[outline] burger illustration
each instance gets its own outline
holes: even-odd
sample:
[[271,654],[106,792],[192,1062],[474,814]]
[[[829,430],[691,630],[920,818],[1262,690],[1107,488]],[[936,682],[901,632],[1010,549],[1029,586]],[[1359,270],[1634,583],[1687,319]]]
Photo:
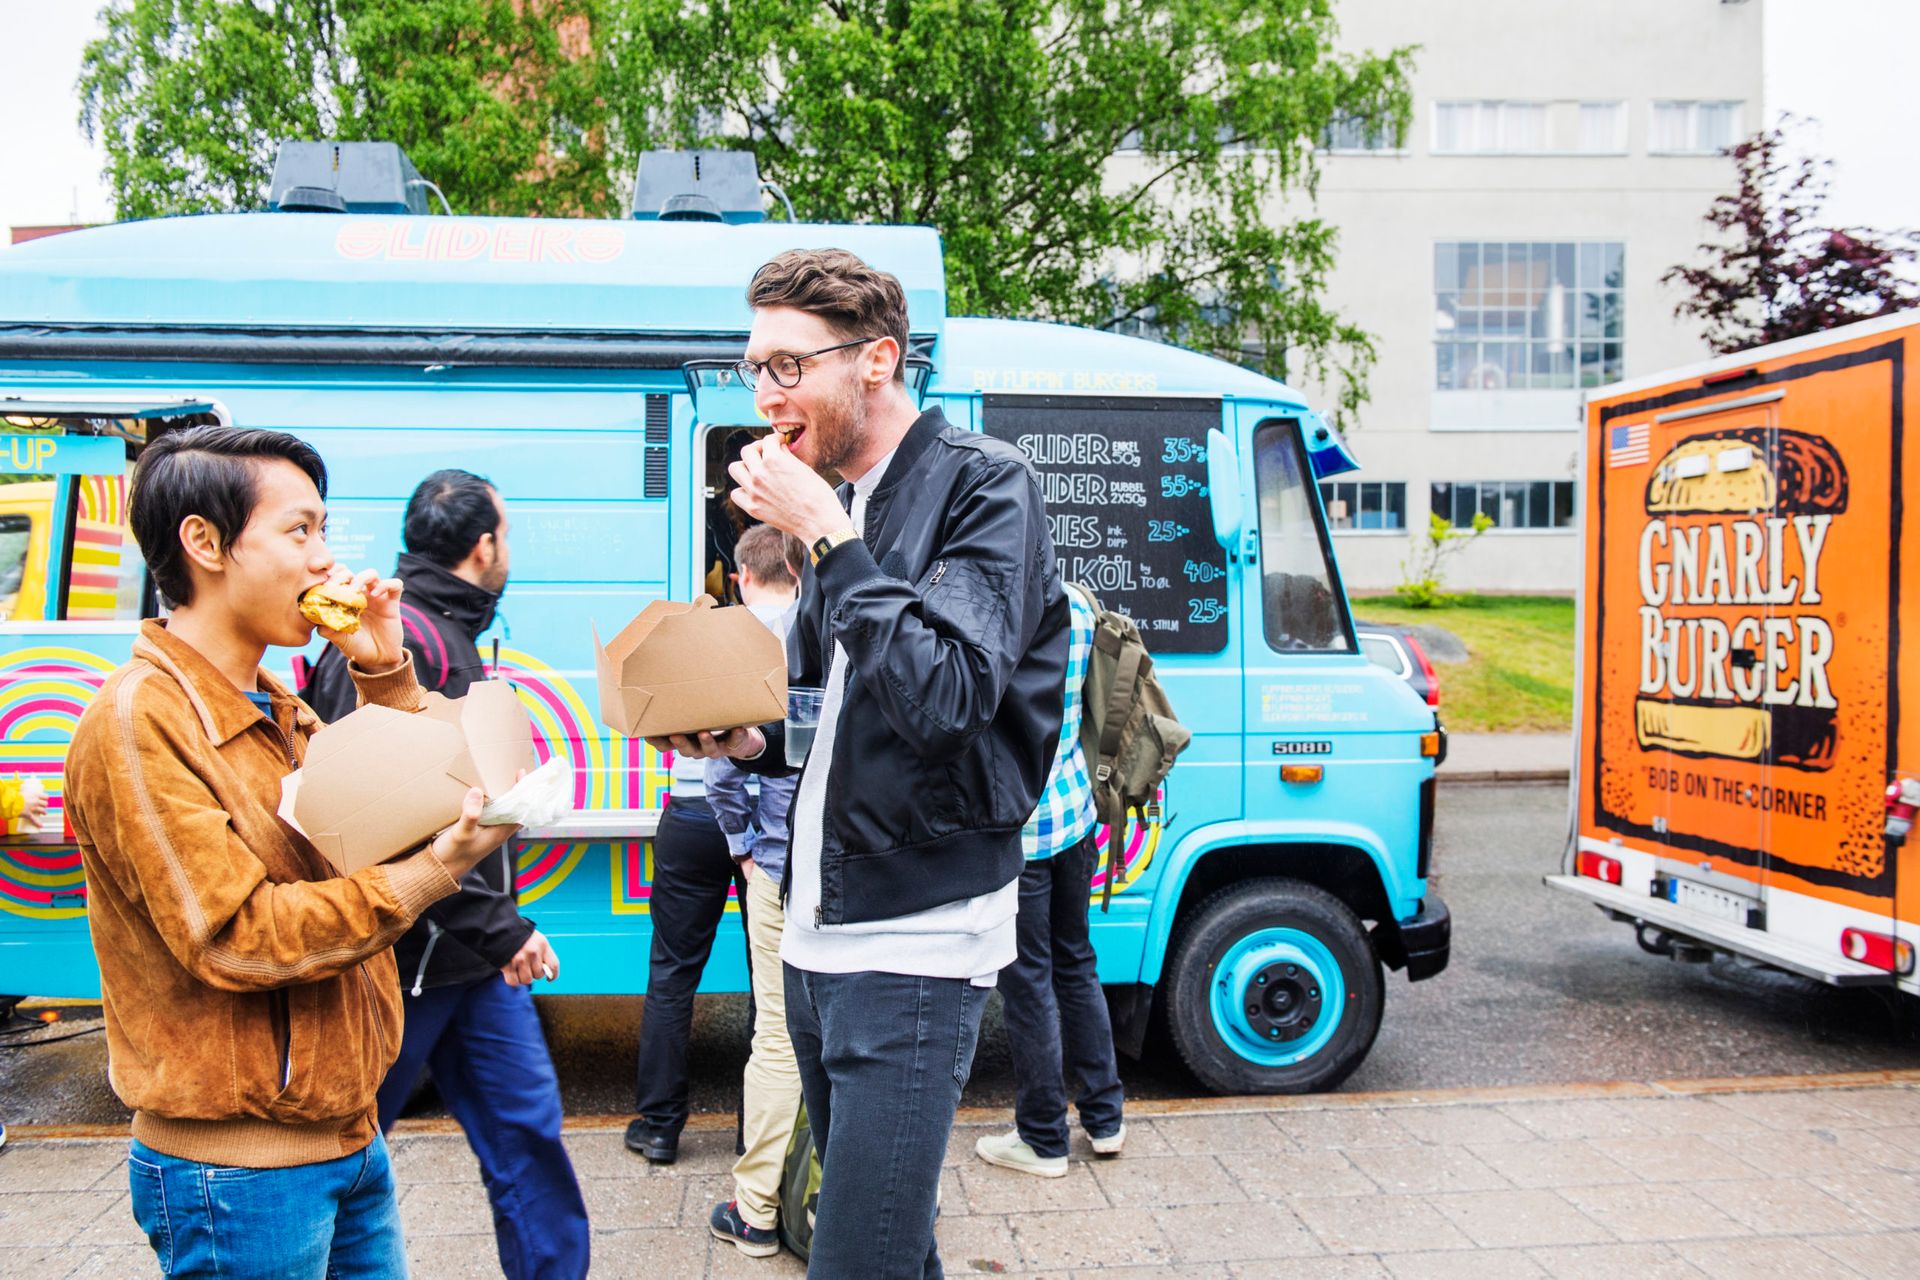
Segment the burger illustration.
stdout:
[[1819,572],[1834,520],[1846,511],[1849,481],[1845,464],[1828,440],[1803,432],[1752,426],[1686,437],[1667,452],[1654,467],[1645,489],[1646,523],[1639,538],[1641,586],[1639,688],[1633,715],[1637,740],[1643,749],[1778,764],[1815,771],[1831,768],[1838,748],[1837,715],[1828,669],[1836,655],[1837,636],[1823,606]]

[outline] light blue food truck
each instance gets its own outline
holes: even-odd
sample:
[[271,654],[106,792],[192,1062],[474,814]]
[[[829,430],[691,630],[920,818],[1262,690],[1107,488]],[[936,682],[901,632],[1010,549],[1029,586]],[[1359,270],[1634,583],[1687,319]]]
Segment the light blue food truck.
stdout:
[[[703,184],[699,168],[658,156],[638,189],[656,195],[669,168],[687,188],[617,221],[431,216],[393,148],[341,146],[332,174],[281,173],[265,210],[107,225],[0,250],[0,695],[0,778],[37,779],[52,798],[48,823],[0,839],[0,994],[97,997],[80,858],[60,821],[61,764],[76,716],[159,606],[125,522],[126,489],[144,443],[183,425],[212,422],[290,430],[315,444],[330,465],[330,545],[349,567],[392,565],[406,496],[430,470],[459,465],[493,479],[511,508],[514,577],[481,652],[520,691],[542,756],[564,751],[576,765],[576,813],[559,827],[526,832],[517,854],[520,900],[568,961],[555,993],[643,993],[649,943],[650,844],[670,762],[597,723],[593,641],[657,598],[689,600],[720,580],[731,538],[725,460],[765,427],[728,371],[751,323],[743,288],[757,265],[788,247],[842,246],[901,278],[910,304],[912,390],[954,422],[1015,443],[1042,478],[1062,571],[1138,621],[1192,743],[1118,860],[1108,850],[1095,880],[1095,943],[1124,1047],[1166,1035],[1202,1083],[1221,1092],[1301,1092],[1334,1087],[1366,1057],[1382,1018],[1388,969],[1423,980],[1448,963],[1450,916],[1428,887],[1441,727],[1407,684],[1360,655],[1316,481],[1354,467],[1338,435],[1288,386],[1216,359],[1143,340],[1057,325],[948,316],[940,238],[926,227],[805,224],[764,218],[757,184]],[[745,991],[744,949],[731,907],[702,991]]]

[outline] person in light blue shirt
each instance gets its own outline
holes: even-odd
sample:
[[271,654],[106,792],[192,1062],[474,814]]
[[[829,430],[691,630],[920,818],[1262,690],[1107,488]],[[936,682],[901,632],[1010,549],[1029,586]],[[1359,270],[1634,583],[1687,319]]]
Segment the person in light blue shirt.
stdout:
[[[743,1074],[741,1154],[733,1168],[734,1196],[711,1210],[710,1231],[750,1256],[771,1256],[778,1248],[779,1189],[801,1097],[801,1077],[787,1025],[784,975],[779,953],[785,924],[780,892],[787,856],[788,818],[798,777],[754,779],[728,758],[705,760],[706,799],[747,882],[743,899],[754,1007],[750,1057]],[[736,581],[742,602],[784,641],[791,626],[803,548],[771,526],[759,525],[743,533],[736,547]]]
[[1026,867],[1019,882],[1015,961],[1000,972],[999,982],[1016,1082],[1015,1131],[979,1138],[975,1152],[989,1164],[1055,1178],[1067,1174],[1068,1135],[1066,1075],[1077,1079],[1076,1108],[1096,1155],[1118,1155],[1124,1143],[1123,1100],[1108,1009],[1098,979],[1088,917],[1091,878],[1099,860],[1097,819],[1088,769],[1080,741],[1083,712],[1082,692],[1093,649],[1096,616],[1090,599],[1077,587],[1069,586],[1070,624],[1065,710],[1055,763],[1035,811],[1021,834]]

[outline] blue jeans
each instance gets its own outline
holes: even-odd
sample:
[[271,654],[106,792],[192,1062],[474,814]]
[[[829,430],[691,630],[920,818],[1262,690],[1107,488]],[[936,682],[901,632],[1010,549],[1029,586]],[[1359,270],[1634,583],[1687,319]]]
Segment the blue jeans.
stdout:
[[562,1108],[556,1077],[530,992],[526,987],[509,986],[498,974],[476,984],[427,989],[418,997],[406,995],[402,1048],[377,1095],[382,1131],[390,1129],[424,1067],[429,1067],[443,1102],[461,1124],[479,1162],[492,1211],[500,1266],[509,1280],[574,1280],[588,1273],[591,1233],[581,1192],[561,1135]]
[[361,1152],[335,1160],[289,1168],[255,1169],[210,1165],[156,1153],[137,1140],[131,1142],[128,1164],[133,1212],[166,1276],[258,1280],[400,1280],[408,1274],[387,1144],[378,1136]]
[[943,1276],[934,1235],[939,1178],[961,1091],[970,1072],[988,991],[966,981],[879,973],[821,974],[784,966],[788,1023],[814,1139],[821,1156],[821,1183],[808,1274],[816,1280],[916,1280]]
[[1098,856],[1092,833],[1052,858],[1029,860],[1020,880],[1016,959],[999,977],[1016,1088],[1015,1121],[1020,1137],[1043,1158],[1068,1155],[1067,1076],[1078,1081],[1076,1104],[1082,1126],[1093,1136],[1110,1137],[1122,1124],[1123,1088],[1119,1077],[1108,1008],[1098,978],[1089,925],[1089,883]]

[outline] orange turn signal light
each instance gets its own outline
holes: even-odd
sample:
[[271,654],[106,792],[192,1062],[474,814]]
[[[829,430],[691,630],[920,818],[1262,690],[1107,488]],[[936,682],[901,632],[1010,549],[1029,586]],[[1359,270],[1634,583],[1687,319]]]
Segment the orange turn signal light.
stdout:
[[1440,753],[1441,734],[1437,731],[1422,733],[1420,740],[1420,752],[1423,758],[1436,758]]
[[1281,778],[1283,782],[1294,783],[1319,783],[1324,777],[1324,766],[1304,764],[1289,764],[1281,766]]

